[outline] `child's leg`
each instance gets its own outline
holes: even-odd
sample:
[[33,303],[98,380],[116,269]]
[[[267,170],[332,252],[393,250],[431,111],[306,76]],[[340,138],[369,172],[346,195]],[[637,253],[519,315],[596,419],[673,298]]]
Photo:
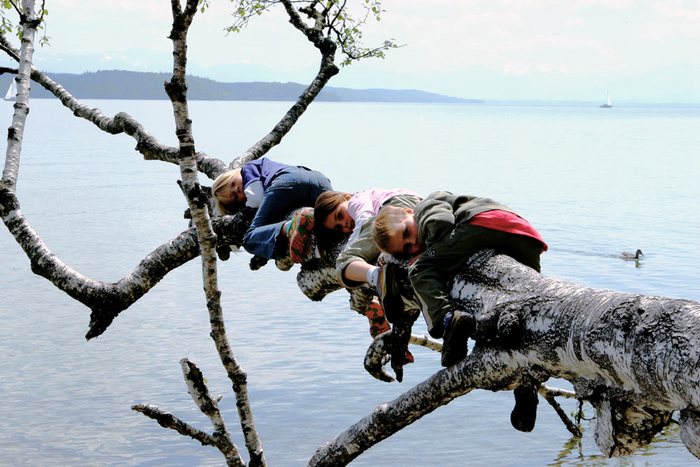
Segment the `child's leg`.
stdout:
[[515,406],[511,413],[511,423],[514,428],[523,432],[531,432],[534,428],[536,421],[539,383],[533,382],[527,382],[522,385],[515,388],[514,390]]
[[[503,232],[478,226],[474,226],[467,223],[459,226],[459,235],[455,235],[455,245],[448,249],[456,256],[461,256],[464,261],[476,251],[484,249],[494,249],[509,256],[540,273],[540,256],[543,251],[542,243],[530,237]],[[468,318],[469,314],[455,310],[452,321],[455,315],[463,320],[448,324],[444,337],[442,363],[444,367],[455,363],[466,356],[466,340],[473,332],[473,325]],[[539,384],[527,382],[514,390],[516,404],[511,414],[511,422],[514,428],[526,432],[533,431],[536,419],[536,412],[538,400],[537,395]],[[463,263],[454,262],[450,264],[448,260],[449,267],[456,269],[463,267]],[[504,316],[500,316],[498,320],[498,333]]]
[[249,252],[267,258],[281,258],[287,256],[287,242],[280,240],[280,230],[286,217],[294,210],[303,207],[313,207],[316,198],[321,192],[331,189],[330,183],[327,178],[318,172],[292,167],[285,170],[277,176],[266,190],[263,200],[249,228],[244,237],[244,248]]
[[541,273],[540,257],[544,250],[541,243],[536,239],[522,235],[510,234],[505,234],[509,236],[504,244],[499,247],[499,250],[515,259],[522,264],[527,266]]
[[368,318],[370,327],[369,331],[371,336],[374,339],[378,335],[389,330],[390,330],[390,325],[386,319],[384,311],[379,302],[375,300],[365,309],[365,316]]
[[498,252],[506,254],[521,263],[535,270],[540,273],[540,257],[544,250],[542,244],[537,240],[531,237],[510,233],[468,224],[459,226],[459,235],[454,236],[459,240],[459,247],[453,250],[456,254],[463,255],[464,261],[478,250],[489,249],[494,249]]

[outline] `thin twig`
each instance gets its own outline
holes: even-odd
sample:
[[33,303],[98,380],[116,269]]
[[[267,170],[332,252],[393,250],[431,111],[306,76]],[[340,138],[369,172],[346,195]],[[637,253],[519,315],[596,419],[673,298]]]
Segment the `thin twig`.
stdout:
[[171,429],[184,436],[188,436],[200,442],[202,445],[216,447],[216,440],[208,434],[190,425],[171,414],[162,410],[157,406],[149,404],[136,404],[131,407],[134,411],[139,412],[156,421],[162,427]]

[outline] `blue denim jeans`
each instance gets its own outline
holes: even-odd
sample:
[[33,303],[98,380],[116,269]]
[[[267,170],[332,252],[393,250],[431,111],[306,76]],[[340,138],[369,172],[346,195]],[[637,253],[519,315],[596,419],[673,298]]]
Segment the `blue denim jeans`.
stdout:
[[331,182],[322,173],[301,167],[289,167],[281,171],[272,181],[265,191],[262,202],[250,226],[243,239],[243,246],[249,253],[271,259],[278,259],[288,256],[288,245],[285,237],[280,235],[280,230],[288,215],[293,211],[302,207],[313,207],[318,196],[325,191],[332,190]]

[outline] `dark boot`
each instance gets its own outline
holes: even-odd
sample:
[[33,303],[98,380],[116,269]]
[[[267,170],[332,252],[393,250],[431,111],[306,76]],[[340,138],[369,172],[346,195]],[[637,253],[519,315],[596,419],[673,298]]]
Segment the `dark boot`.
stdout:
[[476,321],[472,314],[461,311],[454,311],[452,318],[444,332],[442,353],[441,358],[441,366],[446,367],[451,366],[465,358],[468,353],[468,349],[467,342],[469,337],[473,335],[476,329]]
[[515,406],[511,414],[511,425],[517,430],[524,432],[531,432],[534,428],[536,420],[536,413],[538,402],[538,391],[539,385],[522,385],[514,389]]

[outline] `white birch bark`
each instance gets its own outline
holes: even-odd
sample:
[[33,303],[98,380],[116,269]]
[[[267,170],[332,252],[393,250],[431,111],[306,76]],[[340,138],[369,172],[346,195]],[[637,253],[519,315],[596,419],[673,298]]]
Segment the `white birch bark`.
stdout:
[[[202,261],[203,284],[209,312],[212,338],[222,363],[232,383],[232,388],[236,397],[236,406],[251,465],[264,467],[266,463],[261,443],[255,425],[248,395],[246,374],[238,363],[228,342],[220,299],[221,293],[218,289],[216,239],[209,217],[209,200],[199,184],[194,141],[186,94],[187,33],[198,8],[198,0],[188,0],[183,11],[179,0],[171,0],[173,27],[169,38],[173,41],[173,78],[164,85],[172,103],[180,149],[179,162],[181,177],[181,187],[187,199],[192,219],[196,229]],[[215,421],[215,437],[220,437],[218,446],[224,456],[231,465],[243,464],[231,440],[220,413],[210,397],[198,370],[199,378],[189,377],[196,369],[186,361],[183,366],[192,396],[202,410]]]
[[10,191],[14,194],[18,176],[20,164],[20,157],[24,132],[24,127],[29,110],[29,101],[30,79],[34,49],[33,45],[39,18],[34,11],[34,0],[23,0],[21,4],[23,13],[21,49],[18,58],[19,63],[17,76],[15,80],[17,84],[17,92],[12,123],[8,131],[8,141],[5,162],[0,189]]
[[505,256],[486,251],[472,257],[467,266],[454,280],[452,294],[459,307],[475,314],[483,328],[492,328],[501,312],[515,312],[521,316],[524,327],[523,339],[514,345],[505,345],[487,335],[478,336],[473,352],[459,364],[441,371],[394,400],[385,404],[319,449],[309,465],[344,465],[372,446],[440,406],[477,388],[493,390],[511,390],[523,381],[543,382],[553,377],[566,379],[572,383],[578,397],[589,401],[597,411],[595,439],[599,448],[607,456],[627,455],[650,442],[653,436],[669,423],[673,411],[680,411],[681,440],[696,457],[700,457],[700,368],[700,302],[592,289],[541,275]]

